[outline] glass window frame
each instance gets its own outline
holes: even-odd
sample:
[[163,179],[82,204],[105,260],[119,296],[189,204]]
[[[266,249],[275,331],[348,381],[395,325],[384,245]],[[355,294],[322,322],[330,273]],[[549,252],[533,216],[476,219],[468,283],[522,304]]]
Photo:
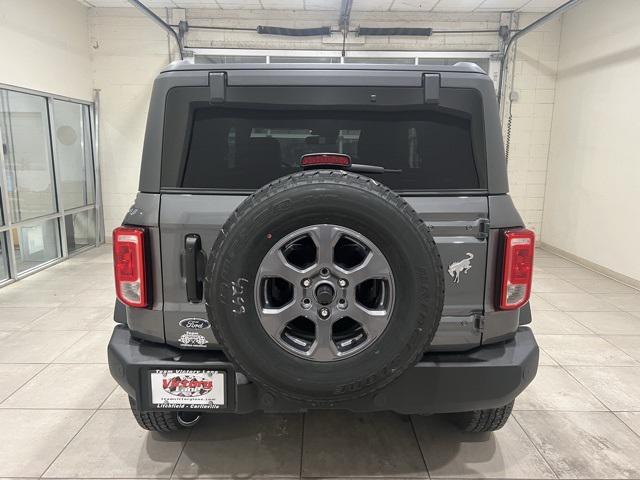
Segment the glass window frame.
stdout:
[[[0,83],[0,89],[37,96],[45,99],[49,126],[48,139],[54,178],[55,209],[53,213],[16,222],[12,220],[9,210],[5,156],[4,151],[0,147],[0,220],[0,236],[5,237],[7,263],[9,271],[8,279],[0,279],[0,288],[79,254],[104,242],[104,230],[99,162],[98,157],[98,130],[97,111],[99,103],[98,97],[92,102],[32,90]],[[90,156],[89,162],[93,170],[94,201],[85,205],[64,210],[61,194],[61,168],[54,135],[56,130],[53,109],[53,101],[64,101],[82,105],[82,129],[87,128],[89,132],[88,138],[90,142],[87,151]],[[12,232],[21,227],[45,222],[49,220],[56,220],[57,228],[57,238],[60,253],[58,257],[18,273],[15,250],[11,238]],[[68,249],[66,233],[66,217],[86,211],[94,211],[95,223],[95,242],[71,252]],[[0,145],[3,140],[0,132]],[[85,116],[85,108],[89,110]]]
[[[238,59],[242,57],[264,57],[267,64],[273,63],[270,58],[274,56],[274,63],[280,63],[277,57],[294,57],[299,58],[300,63],[308,62],[313,63],[314,57],[321,59],[333,58],[338,60],[334,63],[358,63],[355,59],[379,58],[400,59],[413,59],[409,64],[420,65],[420,59],[446,59],[448,64],[457,59],[461,61],[472,61],[476,59],[489,64],[488,74],[496,86],[499,80],[501,52],[496,50],[457,50],[451,51],[443,50],[421,51],[396,51],[356,50],[346,51],[344,57],[341,50],[301,50],[279,49],[250,49],[218,48],[187,48],[193,55],[194,63],[210,63],[203,59],[209,56],[215,56],[221,58],[228,57],[233,59],[233,63],[238,63]],[[326,60],[318,62],[328,64]],[[403,64],[397,64],[400,68]]]

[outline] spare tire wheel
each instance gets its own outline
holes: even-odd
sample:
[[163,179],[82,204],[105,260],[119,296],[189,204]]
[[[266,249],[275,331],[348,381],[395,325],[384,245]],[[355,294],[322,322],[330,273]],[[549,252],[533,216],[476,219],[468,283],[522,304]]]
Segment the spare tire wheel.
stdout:
[[299,173],[276,180],[248,197],[229,218],[217,238],[208,261],[205,288],[206,306],[214,333],[229,359],[251,379],[274,393],[309,402],[332,402],[364,396],[387,385],[418,360],[430,344],[440,321],[444,298],[444,284],[441,260],[431,234],[412,208],[399,196],[370,178],[341,171],[316,170]]

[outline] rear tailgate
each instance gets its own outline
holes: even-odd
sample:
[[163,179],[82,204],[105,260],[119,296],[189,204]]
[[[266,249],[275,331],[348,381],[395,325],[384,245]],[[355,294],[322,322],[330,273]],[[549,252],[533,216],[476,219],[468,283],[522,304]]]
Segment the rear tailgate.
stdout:
[[[274,179],[298,170],[301,154],[336,151],[350,155],[354,162],[400,169],[403,173],[378,175],[374,178],[404,196],[431,229],[442,257],[446,286],[444,317],[433,348],[461,350],[480,343],[481,333],[477,324],[484,310],[487,249],[488,189],[483,94],[475,88],[445,88],[441,74],[409,70],[253,70],[249,68],[208,73],[208,86],[174,87],[167,92],[162,157],[160,222],[165,331],[168,344],[186,347],[196,337],[185,326],[190,318],[206,320],[205,304],[188,302],[183,262],[186,235],[198,234],[203,250],[208,253],[224,221],[249,193]],[[197,333],[200,345],[216,348],[210,329],[202,328]],[[484,90],[490,82],[487,76],[468,72]]]
[[[477,324],[484,309],[485,276],[487,252],[486,220],[488,213],[486,196],[472,197],[406,197],[407,201],[429,227],[438,247],[442,259],[446,285],[444,310],[439,331],[433,343],[434,349],[466,349],[480,344],[481,334]],[[162,194],[160,214],[163,274],[165,335],[168,344],[185,347],[186,320],[193,318],[207,320],[204,302],[192,303],[188,301],[183,264],[186,236],[192,234],[200,235],[203,251],[209,252],[224,222],[245,197],[233,195],[197,195]],[[216,342],[209,329],[197,329],[210,348],[215,348]]]

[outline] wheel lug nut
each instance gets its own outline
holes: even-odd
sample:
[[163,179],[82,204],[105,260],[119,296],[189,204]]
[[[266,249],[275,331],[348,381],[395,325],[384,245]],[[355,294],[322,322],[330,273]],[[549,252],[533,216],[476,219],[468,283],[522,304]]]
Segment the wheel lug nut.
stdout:
[[303,279],[302,282],[302,286],[308,288],[311,284],[311,280],[309,279]]
[[347,280],[345,279],[339,279],[338,281],[338,285],[343,288],[347,286],[348,284]]
[[330,313],[328,308],[321,308],[319,311],[319,315],[323,318],[327,318],[328,317]]

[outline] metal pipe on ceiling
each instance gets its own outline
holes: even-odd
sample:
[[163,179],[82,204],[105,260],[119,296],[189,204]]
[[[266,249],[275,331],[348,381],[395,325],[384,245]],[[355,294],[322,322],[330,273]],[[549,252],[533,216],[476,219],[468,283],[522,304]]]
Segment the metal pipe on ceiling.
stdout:
[[153,21],[162,28],[170,34],[175,40],[177,44],[181,61],[184,58],[183,45],[182,40],[176,31],[166,22],[162,18],[157,15],[150,9],[139,0],[128,0],[132,5],[140,10]]
[[502,101],[504,86],[504,79],[508,58],[509,51],[511,47],[518,39],[552,19],[554,17],[563,13],[581,2],[583,0],[569,0],[557,8],[546,14],[541,17],[524,28],[519,30],[509,39],[503,52],[501,63],[498,87],[498,102]]

